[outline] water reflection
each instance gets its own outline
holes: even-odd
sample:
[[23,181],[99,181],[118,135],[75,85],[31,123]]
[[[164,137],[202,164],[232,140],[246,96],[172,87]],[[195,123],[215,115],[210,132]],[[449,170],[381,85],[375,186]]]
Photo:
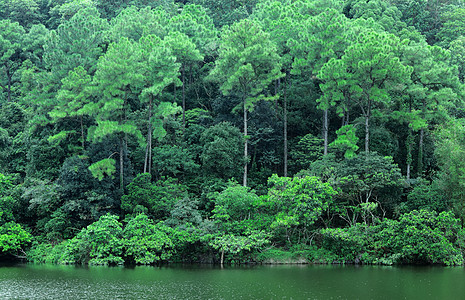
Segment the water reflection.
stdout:
[[174,265],[158,267],[137,266],[133,267],[85,267],[42,265],[31,265],[0,266],[0,299],[239,299],[402,299],[463,299],[465,292],[464,284],[465,273],[463,268],[421,267],[339,266],[315,265],[232,266],[221,267],[210,265]]

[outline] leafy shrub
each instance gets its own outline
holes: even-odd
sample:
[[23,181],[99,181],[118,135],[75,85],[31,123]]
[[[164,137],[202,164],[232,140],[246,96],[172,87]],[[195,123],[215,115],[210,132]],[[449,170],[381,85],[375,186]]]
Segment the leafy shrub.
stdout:
[[364,224],[360,224],[347,228],[337,228],[325,229],[321,231],[322,239],[322,247],[338,255],[339,259],[345,262],[391,264],[407,263],[426,264],[460,265],[464,263],[462,250],[464,246],[464,231],[459,224],[459,220],[455,218],[451,212],[443,212],[439,214],[425,210],[415,211],[402,215],[398,221],[386,219],[373,226],[368,226]]
[[138,264],[152,264],[161,261],[166,261],[172,256],[174,244],[169,236],[172,230],[162,222],[156,224],[145,215],[144,214],[140,214],[130,220],[124,229],[123,234],[125,251],[125,255]]

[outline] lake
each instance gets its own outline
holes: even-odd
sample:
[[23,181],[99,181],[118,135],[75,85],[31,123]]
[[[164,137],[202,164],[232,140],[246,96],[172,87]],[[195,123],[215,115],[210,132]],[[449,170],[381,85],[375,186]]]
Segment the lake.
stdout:
[[17,265],[0,266],[0,299],[465,299],[465,269],[461,267],[450,268],[442,267],[405,267],[302,265],[228,266],[222,267],[207,265],[172,265],[160,267],[139,266],[135,267],[86,267],[22,264]]

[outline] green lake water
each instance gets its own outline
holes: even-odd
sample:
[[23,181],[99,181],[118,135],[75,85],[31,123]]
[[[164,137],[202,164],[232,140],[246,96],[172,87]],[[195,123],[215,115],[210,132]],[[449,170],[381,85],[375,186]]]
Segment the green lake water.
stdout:
[[224,267],[205,265],[183,265],[156,267],[82,267],[23,264],[22,265],[0,266],[0,299],[465,299],[465,269],[461,267],[454,268],[436,267],[409,267],[293,265]]

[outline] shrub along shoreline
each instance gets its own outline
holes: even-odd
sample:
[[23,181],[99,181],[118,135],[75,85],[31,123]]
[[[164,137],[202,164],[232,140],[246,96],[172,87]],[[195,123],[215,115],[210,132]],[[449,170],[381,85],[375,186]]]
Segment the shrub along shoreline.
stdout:
[[386,219],[370,224],[358,223],[354,226],[346,228],[326,228],[314,232],[311,245],[301,244],[280,248],[270,245],[270,236],[262,232],[256,232],[241,236],[229,235],[218,236],[202,233],[200,229],[193,226],[181,228],[171,228],[163,222],[155,223],[144,214],[139,214],[127,219],[124,223],[118,221],[118,217],[113,215],[102,216],[98,221],[85,228],[75,237],[55,245],[47,243],[36,243],[27,253],[28,261],[40,263],[105,265],[134,264],[146,265],[173,262],[197,262],[220,263],[223,256],[224,263],[262,263],[269,264],[296,263],[341,264],[377,264],[384,265],[407,264],[437,264],[449,266],[464,265],[465,232],[451,212],[443,212],[439,214],[425,210],[415,211],[402,215],[399,220]]

